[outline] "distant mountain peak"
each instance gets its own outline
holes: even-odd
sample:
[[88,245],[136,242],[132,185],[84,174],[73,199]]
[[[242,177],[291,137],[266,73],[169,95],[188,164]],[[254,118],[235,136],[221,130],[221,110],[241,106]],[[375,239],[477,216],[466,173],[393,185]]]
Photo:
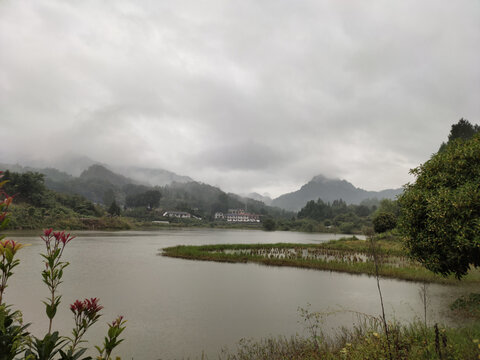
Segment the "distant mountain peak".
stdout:
[[319,174],[321,175],[317,175],[312,178],[311,182],[323,183],[324,182],[334,180],[329,178],[326,177],[326,176]]
[[262,195],[256,192],[254,192],[244,195],[243,196],[247,198],[253,199],[259,201],[260,201],[267,205],[270,205],[272,201],[271,197],[267,194]]
[[402,189],[389,189],[381,191],[368,191],[356,187],[346,180],[332,179],[320,174],[314,177],[307,183],[302,186],[299,190],[286,194],[280,196],[272,201],[272,206],[276,206],[287,210],[298,211],[309,201],[321,199],[325,202],[332,202],[335,200],[341,199],[350,204],[358,204],[362,201],[371,198],[378,198],[376,199],[388,198],[392,199],[401,193]]
[[116,186],[122,186],[128,184],[138,184],[138,182],[122,175],[116,173],[104,166],[99,164],[93,164],[81,173],[80,179],[99,179],[107,181]]

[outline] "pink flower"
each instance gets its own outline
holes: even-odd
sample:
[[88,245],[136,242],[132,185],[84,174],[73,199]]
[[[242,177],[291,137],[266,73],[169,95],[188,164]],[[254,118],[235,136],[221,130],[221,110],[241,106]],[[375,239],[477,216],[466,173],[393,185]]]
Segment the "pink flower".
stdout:
[[70,309],[73,313],[77,315],[81,314],[84,310],[84,304],[82,301],[78,300],[77,300],[72,304],[70,305]]
[[98,300],[100,300],[96,298],[93,298],[89,299],[85,299],[84,301],[84,305],[88,314],[94,315],[95,314],[101,310],[103,309],[103,307],[99,305]]
[[49,237],[51,234],[53,230],[52,228],[48,229],[45,229],[44,232],[44,236]]
[[77,300],[72,304],[70,306],[70,310],[76,315],[74,316],[79,316],[83,315],[87,317],[91,320],[98,318],[97,313],[104,308],[98,303],[99,299],[97,298],[92,298],[90,299],[84,299],[83,301]]
[[54,232],[53,234],[57,242],[60,241],[63,232],[57,231],[58,232]]
[[64,246],[73,239],[75,238],[75,236],[71,236],[70,233],[66,234],[63,232],[62,232],[60,237],[60,241],[62,242]]

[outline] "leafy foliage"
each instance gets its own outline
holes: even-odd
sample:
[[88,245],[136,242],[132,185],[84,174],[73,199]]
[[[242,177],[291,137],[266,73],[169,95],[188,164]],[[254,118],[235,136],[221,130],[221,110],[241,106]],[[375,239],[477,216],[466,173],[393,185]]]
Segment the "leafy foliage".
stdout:
[[268,231],[272,231],[275,230],[277,225],[276,224],[275,220],[274,220],[271,218],[266,218],[262,223],[264,229]]
[[109,208],[108,209],[108,213],[113,216],[120,216],[121,212],[121,208],[118,205],[115,200],[111,203],[111,204]]
[[104,339],[103,347],[96,346],[96,348],[99,353],[98,360],[110,360],[113,349],[121,343],[124,340],[118,338],[125,329],[125,324],[126,322],[121,315],[110,324],[108,324],[109,329],[108,330],[107,335]]
[[102,215],[102,211],[91,202],[79,195],[72,195],[57,193],[45,187],[43,174],[29,172],[23,173],[18,173],[6,171],[4,176],[6,183],[4,184],[5,192],[14,195],[16,204],[10,208],[10,228],[39,228],[47,226],[60,225],[62,220],[69,220],[87,217],[97,217]]
[[463,295],[458,298],[450,305],[450,309],[454,311],[458,314],[464,314],[470,317],[474,317],[478,319],[480,316],[480,293],[471,293],[468,295]]
[[405,244],[412,256],[420,261],[430,270],[443,275],[454,274],[458,278],[464,276],[472,265],[476,267],[480,264],[480,134],[475,134],[472,139],[466,141],[458,139],[448,144],[444,150],[432,156],[430,160],[410,172],[417,177],[415,183],[406,185],[404,193],[398,198],[402,211],[400,222],[400,227],[406,238]]
[[448,139],[448,143],[442,143],[441,147],[440,147],[439,151],[444,151],[447,145],[448,144],[457,139],[467,140],[473,137],[476,133],[480,132],[480,125],[472,125],[467,119],[461,118],[458,123],[451,126],[451,130]]
[[133,195],[128,195],[126,198],[125,205],[128,207],[138,207],[157,208],[159,205],[161,197],[161,194],[159,190],[149,190],[142,193]]
[[[360,232],[362,227],[367,226],[371,226],[370,216],[377,208],[378,201],[374,202],[370,201],[356,205],[352,204],[348,205],[342,199],[336,200],[331,203],[326,203],[319,199],[316,201],[310,200],[299,212],[298,219],[306,219],[313,220],[317,222],[321,222],[328,227],[335,226],[340,232],[350,234],[356,232]],[[306,225],[306,231],[313,231],[316,226],[318,229],[318,224],[312,223]]]
[[55,356],[61,349],[63,345],[67,340],[60,337],[59,333],[57,331],[55,332],[46,334],[43,339],[35,338],[32,343],[30,348],[25,353],[27,359],[38,360],[53,360]]
[[22,322],[22,317],[20,311],[11,311],[9,307],[3,304],[0,307],[0,359],[5,360],[12,360],[23,351],[23,347],[28,334],[26,330],[29,324],[24,325]]
[[15,196],[17,202],[26,202],[35,206],[43,206],[47,205],[47,199],[44,197],[47,190],[44,184],[44,175],[39,173],[28,172],[21,174],[8,171],[5,171],[4,178],[7,182],[5,185],[5,190],[6,192]]
[[395,216],[391,213],[387,212],[382,212],[380,213],[374,217],[373,222],[374,231],[377,233],[382,233],[395,228],[396,224],[397,221]]

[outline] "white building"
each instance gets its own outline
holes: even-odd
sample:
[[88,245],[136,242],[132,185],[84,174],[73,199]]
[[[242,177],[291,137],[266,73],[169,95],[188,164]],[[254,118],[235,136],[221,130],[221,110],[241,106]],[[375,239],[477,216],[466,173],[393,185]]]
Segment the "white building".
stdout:
[[192,217],[190,213],[186,212],[176,211],[167,211],[162,215],[165,217],[169,217],[169,218],[173,217],[180,218],[190,218]]
[[214,216],[215,220],[225,220],[228,222],[260,222],[260,216],[256,214],[254,214],[246,213],[245,210],[241,209],[229,209],[227,214],[224,214],[220,212],[216,212]]

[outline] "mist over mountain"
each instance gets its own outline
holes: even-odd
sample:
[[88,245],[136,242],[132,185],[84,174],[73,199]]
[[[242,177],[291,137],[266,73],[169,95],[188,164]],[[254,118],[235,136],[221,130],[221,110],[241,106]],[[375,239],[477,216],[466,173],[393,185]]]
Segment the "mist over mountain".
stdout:
[[[85,171],[95,165],[100,165],[104,168],[123,176],[129,178],[131,183],[139,183],[151,186],[162,186],[170,184],[174,182],[184,183],[194,181],[191,177],[187,176],[179,175],[173,172],[160,168],[150,168],[135,166],[117,166],[100,162],[93,159],[87,156],[68,153],[47,160],[31,159],[22,161],[22,165],[16,164],[0,163],[0,169],[9,169],[9,170],[22,173],[27,171],[38,172],[44,174],[47,180],[66,180],[73,177],[89,176],[88,172],[84,174]],[[90,171],[100,171],[100,167]]]
[[101,165],[92,165],[81,173],[79,179],[86,181],[100,179],[108,182],[117,187],[121,187],[130,184],[139,184],[139,182],[132,179],[116,173]]
[[244,195],[244,197],[252,199],[263,202],[264,203],[267,205],[271,205],[272,201],[272,199],[271,197],[266,195],[262,195],[258,193],[254,192]]
[[367,191],[356,187],[345,180],[333,179],[329,179],[322,175],[318,175],[306,184],[302,186],[299,190],[279,196],[272,201],[271,205],[292,211],[299,211],[308,201],[313,200],[321,199],[325,202],[332,202],[335,200],[342,199],[348,204],[358,204],[362,201],[367,199],[374,198],[381,199],[386,198],[393,199],[402,192],[402,189],[388,189],[381,191]]
[[114,168],[117,172],[125,176],[131,177],[133,179],[139,182],[146,184],[150,186],[163,186],[174,183],[184,183],[193,182],[194,180],[188,176],[183,176],[167,170],[163,169],[144,168],[140,167],[130,166],[132,167],[122,167]]
[[[219,188],[194,181],[191,177],[179,175],[164,169],[143,168],[134,166],[117,168],[104,165],[86,157],[77,157],[78,164],[60,170],[52,167],[40,168],[15,164],[0,164],[0,168],[22,173],[29,171],[45,174],[45,185],[50,189],[60,192],[71,194],[79,194],[96,203],[105,203],[105,193],[113,193],[115,199],[122,205],[125,201],[126,196],[143,192],[156,187],[162,187],[161,192],[166,195],[162,201],[171,208],[180,205],[186,209],[190,206],[203,208],[208,212],[215,208],[223,209],[227,207],[228,201],[222,200],[220,207],[218,199],[221,194],[226,194]],[[284,194],[272,200],[269,196],[253,193],[245,195],[228,194],[231,205],[247,204],[251,202],[258,209],[262,208],[261,204],[291,211],[299,211],[308,201],[321,199],[325,202],[332,202],[338,199],[342,199],[348,204],[358,204],[364,200],[376,198],[380,199],[385,198],[394,199],[403,189],[389,189],[381,191],[367,191],[357,187],[345,180],[333,179],[318,175],[298,190],[290,193]],[[69,171],[78,172],[80,164],[91,164],[76,176],[72,175]],[[70,157],[72,163],[76,161]]]
[[44,168],[40,168],[28,166],[24,166],[17,164],[10,164],[0,163],[0,170],[9,170],[13,172],[21,173],[32,172],[37,172],[45,175],[45,178],[54,181],[67,181],[73,179],[73,176],[67,172],[61,171],[55,168],[48,167]]
[[[7,167],[12,171],[18,171],[12,168],[13,166],[17,166],[17,169],[30,169],[26,171],[32,171],[31,169],[35,169],[35,171],[42,173],[46,169],[54,169],[69,174],[69,175],[78,177],[86,169],[93,165],[100,165],[108,167],[106,164],[95,160],[87,156],[67,152],[50,157],[46,159],[38,159],[31,158],[20,160],[18,161],[23,165],[0,164],[3,168]],[[23,172],[19,170],[18,172]]]
[[187,211],[203,218],[213,218],[214,212],[225,212],[231,208],[238,208],[247,209],[251,212],[278,217],[285,217],[289,218],[294,215],[282,209],[270,207],[263,202],[253,198],[225,192],[220,188],[199,182],[193,181],[190,177],[178,175],[163,169],[149,169],[137,167],[123,168],[123,172],[130,176],[125,176],[103,165],[96,163],[83,170],[78,177],[53,168],[37,168],[15,164],[0,164],[0,169],[19,173],[34,172],[44,174],[46,187],[57,192],[74,195],[80,195],[93,202],[108,206],[115,200],[118,204],[123,206],[127,205],[127,197],[141,196],[147,192],[153,190],[159,191],[161,195],[160,207],[166,210],[178,210]]

